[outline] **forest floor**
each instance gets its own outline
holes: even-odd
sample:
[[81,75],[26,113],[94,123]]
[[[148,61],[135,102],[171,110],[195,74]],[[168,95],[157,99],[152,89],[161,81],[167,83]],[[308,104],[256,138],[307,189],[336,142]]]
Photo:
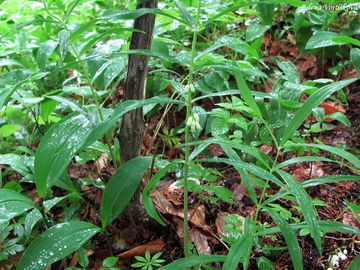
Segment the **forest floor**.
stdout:
[[[107,240],[104,235],[99,234],[95,240],[96,250],[90,257],[93,261],[93,269],[98,269],[101,265],[103,259],[113,254],[119,256],[123,269],[131,269],[130,265],[134,256],[139,255],[144,256],[145,250],[150,249],[151,253],[163,251],[163,258],[167,261],[173,261],[183,256],[182,239],[183,220],[182,189],[174,184],[176,180],[175,175],[170,175],[159,182],[157,189],[152,195],[155,207],[169,226],[163,227],[151,220],[146,220],[140,224],[133,224],[125,216],[121,217],[109,227],[110,236]],[[248,196],[237,172],[231,167],[224,164],[217,164],[216,168],[224,175],[220,183],[231,190],[235,195],[235,204],[222,203],[216,204],[208,203],[194,193],[190,195],[190,220],[191,226],[190,237],[198,252],[205,254],[227,254],[226,246],[221,239],[224,223],[223,217],[230,214],[236,214],[241,220],[248,216],[254,217],[256,207]],[[337,76],[323,73],[333,64],[330,59],[324,61],[313,55],[299,56],[297,48],[293,43],[293,37],[289,36],[280,42],[274,40],[268,35],[264,37],[263,47],[269,51],[269,62],[272,57],[276,57],[281,60],[293,61],[301,75],[302,81],[327,77],[337,80],[341,80],[357,76],[355,71],[351,66],[344,68],[348,71]],[[317,198],[323,201],[324,205],[316,206],[320,219],[336,221],[359,228],[360,224],[356,220],[353,214],[349,212],[343,203],[345,199],[354,202],[359,201],[360,183],[352,182],[344,182],[317,186],[306,189],[313,199]],[[351,149],[359,149],[360,143],[360,94],[356,85],[347,90],[348,105],[341,105],[327,100],[323,105],[324,109],[332,112],[339,111],[345,113],[351,123],[351,129],[337,122],[331,122],[337,126],[333,130],[322,132],[310,137],[309,142],[317,138],[329,145],[346,145]],[[351,236],[339,233],[327,233],[323,241],[323,255],[319,256],[313,241],[309,235],[298,237],[303,252],[304,264],[304,269],[319,270],[328,268],[330,258],[337,252],[346,250],[350,254],[356,254],[360,252],[360,245],[359,236]],[[299,181],[328,175],[347,174],[355,174],[347,168],[333,163],[312,162],[289,166],[287,170]],[[144,153],[161,154],[168,160],[178,157],[180,151],[175,148],[169,148],[156,138],[154,145],[150,145],[155,127],[162,115],[161,111],[148,120],[142,151]],[[70,168],[70,174],[73,179],[86,177],[97,178],[98,174],[95,163],[89,163],[83,166]],[[275,263],[276,270],[291,269],[292,265],[288,252],[280,249],[277,254],[269,258]],[[95,224],[100,224],[98,214],[89,204],[83,206],[82,219],[87,220]],[[169,112],[167,120],[170,125],[175,126],[185,118],[185,111],[178,112],[174,109]],[[85,190],[89,201],[99,204],[101,195],[96,188],[89,187]],[[269,237],[263,239],[268,246],[277,246],[283,239],[278,233],[277,240]],[[216,158],[224,155],[220,147],[212,146],[208,149]],[[340,261],[339,267],[333,270],[344,269],[351,261],[354,256],[349,256],[347,259]],[[302,215],[284,202],[281,204],[285,209],[289,209],[291,214],[295,218]],[[260,213],[259,221],[272,223],[271,219],[267,213]],[[265,147],[261,149],[270,155],[274,155],[272,147]],[[208,102],[200,105],[206,109],[210,109],[215,105]],[[144,186],[149,180],[149,174],[144,176],[143,182]],[[279,188],[269,189],[269,194],[277,193]],[[148,149],[158,143],[157,149]],[[263,255],[255,251],[254,256]],[[250,269],[256,269],[255,265],[250,265]],[[76,265],[76,256],[72,263]],[[266,92],[272,89],[261,89]],[[112,173],[111,164],[108,169]]]

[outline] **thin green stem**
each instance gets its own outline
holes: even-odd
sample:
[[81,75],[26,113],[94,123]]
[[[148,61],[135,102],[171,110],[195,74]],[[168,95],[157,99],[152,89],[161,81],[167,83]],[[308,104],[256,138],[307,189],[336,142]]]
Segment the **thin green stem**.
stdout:
[[[188,178],[190,159],[190,146],[189,144],[191,140],[190,128],[186,123],[185,128],[185,152],[184,175],[184,207],[183,211],[184,215],[184,249],[185,257],[188,257],[190,254],[189,231],[188,216]],[[199,23],[201,8],[201,0],[199,0],[198,3],[196,22],[195,28],[193,30],[193,35],[191,55],[191,59],[189,67],[188,85],[192,85],[194,78],[194,62],[196,54],[196,47],[197,39],[199,28]],[[185,124],[191,116],[192,106],[192,93],[190,88],[187,93],[186,116]]]

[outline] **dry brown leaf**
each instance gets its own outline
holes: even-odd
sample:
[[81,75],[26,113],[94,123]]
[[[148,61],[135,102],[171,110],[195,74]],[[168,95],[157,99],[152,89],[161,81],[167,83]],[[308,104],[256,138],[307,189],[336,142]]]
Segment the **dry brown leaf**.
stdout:
[[136,256],[144,256],[146,251],[148,250],[152,255],[156,253],[161,252],[165,245],[163,241],[164,240],[158,239],[157,240],[151,241],[145,244],[137,246],[129,250],[118,255],[117,256],[121,259],[128,259],[132,258]]
[[196,228],[192,228],[189,232],[189,238],[191,242],[193,242],[199,255],[210,255],[211,253],[211,249],[209,245],[207,237],[198,230]]
[[[168,214],[173,215],[179,217],[183,219],[184,218],[183,209],[177,209],[172,205],[174,204],[170,203],[164,195],[157,191],[155,191],[151,193],[151,194],[154,204],[157,210],[163,214]],[[190,222],[194,225],[200,227],[208,227],[205,222],[205,209],[204,205],[201,205],[197,207],[191,207],[190,206],[188,215],[189,221]]]
[[322,168],[323,164],[321,163],[312,163],[311,166],[307,166],[301,165],[292,173],[293,177],[299,181],[303,181],[307,179],[321,177],[326,176],[326,174]]
[[360,228],[360,224],[359,221],[358,223],[354,214],[350,212],[343,214],[342,222],[346,225],[348,225],[356,228]]

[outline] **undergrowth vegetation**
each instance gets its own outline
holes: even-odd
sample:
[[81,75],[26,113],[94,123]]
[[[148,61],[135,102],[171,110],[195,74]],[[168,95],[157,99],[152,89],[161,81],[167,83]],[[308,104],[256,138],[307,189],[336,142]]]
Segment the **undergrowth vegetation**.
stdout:
[[[356,200],[359,191],[360,169],[359,150],[327,139],[340,130],[351,130],[351,123],[346,114],[349,93],[359,89],[358,78],[360,71],[360,36],[359,4],[354,1],[251,1],[189,0],[159,1],[157,9],[136,9],[136,1],[81,0],[45,0],[41,1],[5,0],[0,3],[0,269],[190,269],[312,269],[308,260],[320,262],[315,269],[359,269],[360,206]],[[150,244],[128,260],[118,259],[116,255],[146,240],[123,243],[124,239],[114,236],[127,227],[135,226],[125,209],[142,186],[141,204],[148,216],[142,223],[151,223],[157,232],[172,231],[182,252],[162,257],[161,252],[167,244]],[[119,124],[124,114],[142,107],[147,124],[141,155],[124,163],[120,157]],[[129,54],[146,55],[150,58],[145,100],[122,100]],[[133,20],[148,13],[156,14],[156,20],[151,50],[129,50],[130,35],[138,30],[133,27]],[[336,199],[341,202],[340,212],[353,218],[353,222],[341,222],[341,217],[319,214],[328,203],[325,197],[333,194],[320,191],[323,187],[339,183],[352,183],[345,197]],[[330,233],[334,239],[350,238],[331,250],[326,237]],[[172,197],[159,188],[169,180],[178,197]],[[318,175],[313,171],[325,164],[337,169]],[[310,246],[312,259],[306,254],[304,241]],[[296,174],[304,163],[309,170]],[[285,253],[285,261],[279,259]]]

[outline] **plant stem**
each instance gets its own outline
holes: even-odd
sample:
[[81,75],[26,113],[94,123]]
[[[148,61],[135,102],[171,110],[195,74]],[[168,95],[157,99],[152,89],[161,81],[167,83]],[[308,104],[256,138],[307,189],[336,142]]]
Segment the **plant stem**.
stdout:
[[[190,254],[189,231],[188,216],[188,178],[190,159],[190,146],[189,144],[191,139],[190,132],[190,127],[187,125],[185,125],[185,152],[184,175],[184,207],[183,211],[184,215],[184,233],[183,231],[184,237],[184,249],[185,257],[188,257]],[[201,0],[198,1],[198,6],[196,20],[196,24],[193,30],[193,37],[192,44],[191,59],[189,67],[188,85],[193,84],[194,74],[194,61],[196,54],[196,47],[197,37],[199,29],[199,22],[201,7]],[[192,94],[189,89],[187,94],[186,111],[186,117],[185,124],[191,116],[192,104]]]

